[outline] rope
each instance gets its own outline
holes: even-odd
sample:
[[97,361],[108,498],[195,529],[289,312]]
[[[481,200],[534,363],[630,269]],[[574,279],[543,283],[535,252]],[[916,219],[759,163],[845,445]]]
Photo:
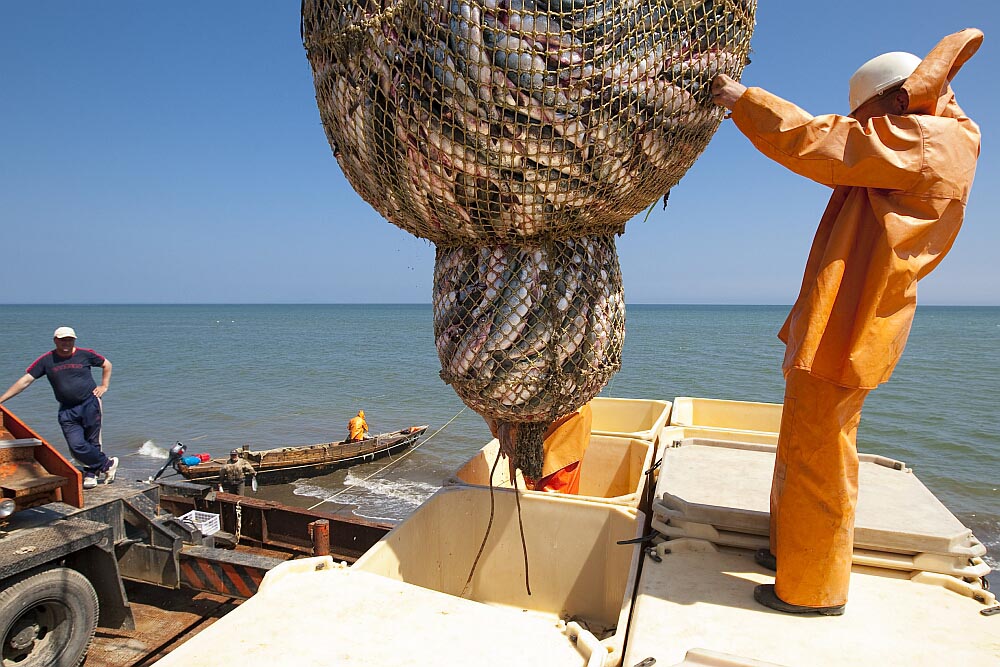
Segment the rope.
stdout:
[[488,523],[483,540],[469,573],[467,580],[460,596],[466,598],[471,589],[472,580],[489,537],[494,520],[495,506],[493,477],[502,455],[502,451],[498,448],[496,459],[491,469],[489,478],[490,484],[490,514]]
[[447,427],[469,408],[464,407],[450,419],[441,427],[423,441],[411,448],[403,455],[364,478],[350,485],[345,487],[333,495],[324,499],[312,506],[307,509],[312,510],[326,502],[330,502],[352,488],[380,474],[389,468],[397,464],[425,444],[431,440]]
[[516,472],[515,473],[513,481],[516,504],[517,508],[518,522],[520,533],[524,562],[525,582],[527,595],[531,596],[530,582],[528,566],[528,557],[521,512],[520,499],[520,493],[518,487]]

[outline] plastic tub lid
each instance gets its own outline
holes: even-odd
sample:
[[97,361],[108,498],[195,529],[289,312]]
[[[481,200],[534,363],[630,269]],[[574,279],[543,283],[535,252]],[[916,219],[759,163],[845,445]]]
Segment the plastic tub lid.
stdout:
[[[769,498],[775,455],[774,446],[693,439],[665,449],[656,490],[657,501],[690,521],[709,524],[723,529],[767,536],[769,529]],[[855,543],[858,547],[880,551],[978,556],[984,553],[982,546],[965,526],[901,462],[870,455],[860,455],[859,495],[855,525]]]

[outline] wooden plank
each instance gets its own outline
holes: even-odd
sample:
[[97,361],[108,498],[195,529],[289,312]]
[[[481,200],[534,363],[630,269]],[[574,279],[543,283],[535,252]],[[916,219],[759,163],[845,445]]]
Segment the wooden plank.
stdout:
[[46,474],[40,476],[17,480],[7,480],[2,483],[2,487],[4,491],[12,491],[17,496],[22,495],[29,492],[34,493],[53,489],[62,485],[67,480],[63,476],[51,475]]

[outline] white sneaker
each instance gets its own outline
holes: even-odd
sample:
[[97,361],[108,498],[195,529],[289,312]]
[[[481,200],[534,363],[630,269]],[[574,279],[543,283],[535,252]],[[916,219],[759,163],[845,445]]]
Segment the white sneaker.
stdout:
[[98,485],[98,481],[96,476],[92,474],[85,474],[83,480],[83,489],[93,489]]
[[116,457],[109,457],[110,465],[104,472],[104,483],[109,484],[114,482],[118,466],[119,466],[119,459]]

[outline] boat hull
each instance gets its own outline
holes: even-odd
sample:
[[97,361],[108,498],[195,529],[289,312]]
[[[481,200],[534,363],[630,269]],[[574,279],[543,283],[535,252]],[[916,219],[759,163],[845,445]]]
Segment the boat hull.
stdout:
[[[416,427],[408,433],[380,436],[356,443],[331,443],[298,447],[290,447],[260,452],[245,450],[244,457],[256,469],[258,483],[264,485],[289,483],[298,479],[320,476],[338,470],[387,457],[405,450],[414,445],[428,427]],[[221,466],[227,462],[221,458],[193,466],[178,465],[178,472],[187,479],[194,481],[218,481]]]

